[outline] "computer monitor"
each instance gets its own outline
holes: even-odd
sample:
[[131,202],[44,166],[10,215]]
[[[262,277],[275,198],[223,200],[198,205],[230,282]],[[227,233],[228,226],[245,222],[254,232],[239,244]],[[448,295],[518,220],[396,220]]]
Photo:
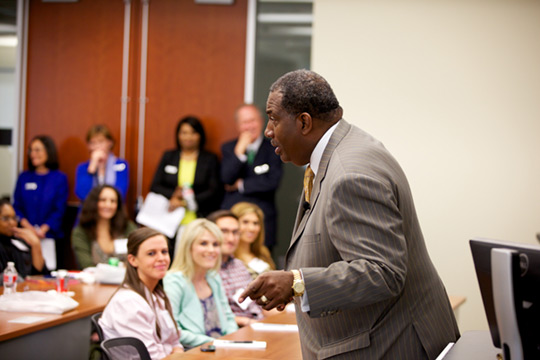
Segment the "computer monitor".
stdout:
[[[488,239],[477,238],[469,240],[480,289],[494,347],[501,348],[506,359],[516,360],[520,357],[525,360],[534,359],[540,359],[540,246],[525,245]],[[515,349],[521,356],[510,356],[512,352],[510,348],[517,344],[521,345],[521,349]],[[512,336],[517,337],[518,342],[513,342]],[[494,297],[494,290],[498,295]],[[509,325],[509,321],[514,323]]]

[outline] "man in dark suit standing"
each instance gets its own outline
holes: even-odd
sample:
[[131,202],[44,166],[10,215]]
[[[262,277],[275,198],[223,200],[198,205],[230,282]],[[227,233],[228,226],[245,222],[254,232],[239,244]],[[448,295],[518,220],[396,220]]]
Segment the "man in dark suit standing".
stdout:
[[265,218],[265,245],[270,249],[276,244],[276,220],[275,193],[278,187],[282,174],[282,165],[269,140],[263,137],[262,131],[263,127],[263,118],[261,113],[255,105],[245,104],[238,108],[235,114],[235,119],[239,134],[238,139],[225,143],[222,147],[221,179],[225,186],[226,193],[222,205],[222,209],[229,209],[238,202],[245,201],[257,204],[263,210]]
[[268,310],[275,308],[282,309],[293,297],[304,359],[435,359],[448,343],[456,341],[459,333],[446,291],[428,255],[407,180],[400,166],[380,142],[342,118],[343,111],[329,84],[318,74],[305,70],[298,70],[284,75],[272,85],[267,103],[268,122],[265,133],[282,160],[301,166],[308,164],[304,181],[304,188],[290,245],[286,255],[286,271],[273,271],[261,275],[249,285],[239,301],[248,296]]

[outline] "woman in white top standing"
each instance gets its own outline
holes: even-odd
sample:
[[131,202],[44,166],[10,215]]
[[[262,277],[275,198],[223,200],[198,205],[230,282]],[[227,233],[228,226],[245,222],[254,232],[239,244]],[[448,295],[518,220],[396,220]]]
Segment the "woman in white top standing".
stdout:
[[126,274],[124,280],[107,305],[99,321],[102,328],[105,339],[120,337],[134,337],[140,339],[146,346],[152,359],[161,359],[175,352],[183,352],[183,348],[179,341],[180,333],[173,318],[169,300],[163,289],[162,280],[166,273],[170,263],[167,239],[160,233],[149,228],[141,228],[129,234],[128,243],[128,254],[126,264]]

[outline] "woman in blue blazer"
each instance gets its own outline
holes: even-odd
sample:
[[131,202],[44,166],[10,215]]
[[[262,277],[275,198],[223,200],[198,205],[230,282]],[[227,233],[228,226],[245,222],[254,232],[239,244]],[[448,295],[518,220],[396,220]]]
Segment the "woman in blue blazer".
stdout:
[[27,164],[28,170],[21,173],[18,178],[14,194],[14,202],[13,206],[17,214],[21,219],[21,226],[30,229],[41,239],[47,238],[58,239],[63,238],[64,234],[61,227],[68,196],[68,183],[67,176],[62,172],[58,170],[59,166],[57,152],[54,141],[48,136],[41,135],[32,138],[28,151]]

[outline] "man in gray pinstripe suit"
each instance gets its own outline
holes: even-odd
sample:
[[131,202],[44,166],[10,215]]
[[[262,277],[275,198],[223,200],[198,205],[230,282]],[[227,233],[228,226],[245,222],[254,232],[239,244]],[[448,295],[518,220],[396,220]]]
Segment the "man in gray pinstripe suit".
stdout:
[[276,307],[281,310],[293,297],[304,359],[434,359],[448,343],[458,340],[459,332],[445,289],[428,255],[406,177],[397,162],[379,141],[342,119],[343,111],[329,84],[318,74],[304,69],[282,75],[272,86],[267,103],[268,124],[265,133],[283,161],[302,166],[308,163],[315,176],[309,198],[300,202],[295,227],[286,257],[286,268],[291,270],[265,273],[252,282],[240,298],[251,297],[267,310]]

